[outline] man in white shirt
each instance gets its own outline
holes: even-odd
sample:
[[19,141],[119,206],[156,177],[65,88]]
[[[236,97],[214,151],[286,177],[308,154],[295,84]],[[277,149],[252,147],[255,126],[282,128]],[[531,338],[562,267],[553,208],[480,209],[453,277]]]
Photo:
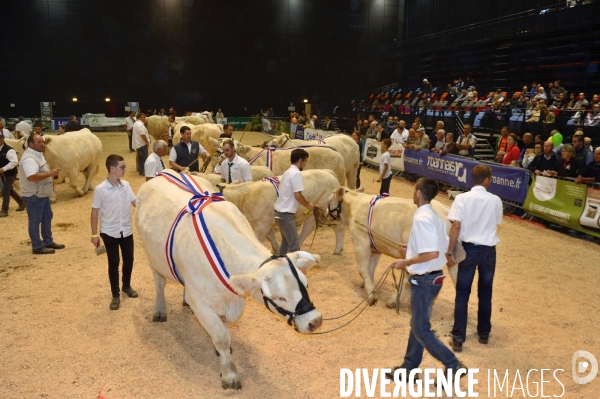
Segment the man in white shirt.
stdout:
[[405,127],[406,124],[404,120],[400,120],[399,123],[398,128],[394,130],[394,131],[391,136],[391,140],[395,143],[404,145],[408,137],[409,133],[407,129]]
[[[116,155],[108,155],[106,162],[106,167],[109,173],[107,179],[95,187],[91,213],[91,242],[97,249],[100,245],[100,236],[105,246],[108,260],[108,272],[112,295],[112,300],[110,306],[110,310],[117,310],[120,305],[119,274],[119,248],[120,248],[123,260],[122,271],[122,291],[131,298],[137,298],[138,294],[131,286],[131,276],[134,259],[134,246],[131,205],[136,206],[136,198],[128,182],[120,179],[125,175],[126,166],[123,157]],[[101,222],[100,233],[98,233],[98,222],[99,218]]]
[[153,145],[153,152],[147,159],[144,166],[145,172],[146,181],[147,181],[155,177],[157,173],[162,172],[165,168],[162,158],[167,152],[168,146],[166,142],[162,140],[157,140]]
[[169,115],[168,120],[168,148],[172,148],[173,146],[172,139],[174,135],[174,131],[176,124],[174,115]]
[[391,158],[390,154],[388,150],[391,145],[391,139],[384,139],[381,143],[381,150],[382,154],[379,169],[380,175],[376,182],[381,182],[380,191],[380,195],[389,194],[390,185],[392,177],[391,162]]
[[171,148],[169,159],[169,164],[171,168],[182,172],[186,171],[195,172],[199,172],[198,156],[201,155],[203,160],[206,159],[207,152],[199,142],[191,140],[191,128],[187,126],[182,126],[180,129],[181,139],[180,143],[178,143]]
[[491,327],[492,288],[496,262],[496,246],[500,241],[497,235],[497,225],[502,223],[503,209],[501,199],[497,196],[487,191],[491,183],[492,173],[490,166],[479,164],[473,168],[471,175],[474,186],[469,192],[458,195],[455,199],[448,214],[448,219],[453,222],[450,232],[449,242],[446,253],[446,258],[450,267],[456,263],[453,252],[457,240],[461,240],[467,256],[458,266],[458,274],[456,285],[455,310],[451,344],[453,350],[459,353],[466,338],[467,319],[469,298],[476,269],[478,270],[478,298],[479,298],[477,331],[480,343],[487,345]]
[[135,121],[136,123],[135,112],[130,110],[129,115],[125,120],[125,122],[123,125],[125,128],[127,132],[129,144],[129,149],[131,153],[135,150],[132,148],[132,132]]
[[4,123],[1,119],[0,122],[0,134],[1,134],[7,139],[14,139],[14,137],[11,132],[7,129],[4,128]]
[[442,287],[444,278],[442,270],[446,262],[444,254],[448,245],[448,238],[444,221],[431,207],[430,202],[437,195],[438,189],[437,184],[434,180],[427,178],[421,178],[416,181],[413,197],[413,201],[418,208],[414,214],[412,226],[407,244],[401,244],[401,250],[406,252],[405,259],[399,259],[393,262],[395,269],[404,269],[409,273],[408,280],[410,284],[411,308],[411,328],[405,357],[402,365],[394,369],[391,374],[398,368],[406,370],[406,377],[414,369],[419,367],[425,348],[435,358],[444,364],[447,370],[452,370],[452,375],[456,374],[457,370],[465,367],[431,330],[430,320],[433,303]]
[[282,239],[279,256],[282,256],[290,252],[298,251],[300,247],[298,235],[295,222],[295,214],[301,204],[312,211],[316,208],[314,204],[308,202],[305,198],[302,193],[304,189],[303,180],[301,172],[305,165],[309,155],[304,149],[293,149],[291,155],[291,166],[282,176],[279,188],[279,196],[276,201],[274,207],[274,216],[279,225],[282,237]]
[[19,138],[27,138],[31,134],[32,128],[30,124],[24,121],[24,117],[23,116],[19,116],[19,122],[16,124],[15,129],[15,133],[18,139]]
[[50,169],[43,155],[45,146],[44,139],[38,134],[31,134],[27,140],[28,147],[23,154],[19,163],[20,185],[21,195],[25,203],[28,216],[28,230],[34,254],[54,254],[56,249],[64,249],[64,245],[55,243],[52,236],[51,225],[53,214],[49,197],[53,192],[53,179],[60,173],[61,169]]
[[252,174],[250,165],[247,160],[238,156],[235,149],[234,142],[231,140],[225,140],[222,145],[223,151],[226,158],[221,164],[221,182],[226,183],[231,183],[239,179],[243,182],[252,182]]
[[141,176],[145,176],[144,169],[145,162],[148,156],[148,151],[150,143],[150,137],[148,131],[145,126],[147,118],[145,114],[141,113],[138,118],[138,120],[134,123],[132,131],[132,147],[137,153],[137,171]]
[[14,189],[13,186],[16,179],[17,173],[18,158],[15,150],[11,147],[5,144],[4,135],[0,131],[0,180],[2,184],[2,204],[0,212],[0,217],[8,217],[9,204],[11,196],[19,205],[18,211],[24,211],[26,206],[23,200]]
[[464,124],[464,135],[459,137],[456,144],[456,149],[458,150],[458,154],[464,156],[470,157],[474,157],[474,150],[477,143],[477,138],[471,134],[471,124]]

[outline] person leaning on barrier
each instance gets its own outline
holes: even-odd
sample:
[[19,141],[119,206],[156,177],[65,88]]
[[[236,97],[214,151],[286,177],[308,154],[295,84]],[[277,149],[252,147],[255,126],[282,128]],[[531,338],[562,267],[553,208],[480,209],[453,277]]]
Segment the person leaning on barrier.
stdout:
[[522,160],[522,167],[526,169],[527,169],[530,164],[535,158],[543,153],[543,143],[535,143],[534,146],[534,154],[525,154]]
[[586,168],[589,163],[593,162],[594,157],[592,152],[584,146],[584,137],[582,132],[576,132],[572,138],[572,145],[575,151],[574,156],[579,163],[580,172],[584,172]]
[[471,132],[471,124],[464,124],[463,131],[464,129],[464,134],[457,139],[456,148],[458,151],[458,155],[466,156],[470,157],[474,157],[474,149],[477,143],[477,139]]
[[417,130],[416,135],[417,133],[417,138],[415,139],[414,144],[409,145],[408,147],[415,150],[420,150],[425,149],[426,151],[429,147],[429,138],[425,133],[425,127],[421,127]]
[[547,172],[546,175],[551,176],[563,177],[572,178],[576,178],[579,176],[579,172],[580,166],[578,161],[575,157],[575,149],[570,145],[565,145],[562,149],[562,158],[558,160],[553,170]]
[[556,155],[553,150],[553,145],[552,141],[547,141],[542,144],[543,152],[535,157],[529,164],[527,167],[528,170],[537,175],[542,175],[543,172],[553,170],[558,160]]
[[373,122],[370,123],[369,128],[366,132],[366,138],[369,139],[376,139],[377,135],[377,123],[373,121]]
[[453,139],[454,137],[453,133],[447,133],[445,136],[445,142],[443,146],[438,152],[439,155],[454,154],[456,154],[456,146]]
[[430,146],[431,152],[438,152],[441,150],[445,143],[445,132],[443,129],[439,129],[436,134],[435,141],[430,141]]
[[579,184],[584,183],[600,183],[600,147],[597,147],[593,154],[593,161],[589,163],[583,173],[582,173],[575,179],[575,183]]

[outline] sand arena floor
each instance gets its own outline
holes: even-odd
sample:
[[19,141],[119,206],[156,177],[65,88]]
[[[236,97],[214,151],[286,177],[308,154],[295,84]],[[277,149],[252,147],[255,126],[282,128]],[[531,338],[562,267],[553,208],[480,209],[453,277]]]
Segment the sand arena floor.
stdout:
[[[299,335],[260,304],[249,299],[242,321],[231,327],[233,358],[242,377],[242,391],[222,391],[218,358],[208,337],[190,310],[181,306],[182,287],[168,282],[166,289],[168,322],[151,323],[155,294],[154,283],[138,234],[134,231],[136,251],[132,285],[141,294],[137,300],[123,297],[119,311],[109,311],[110,294],[105,256],[97,257],[89,240],[92,193],[80,198],[66,184],[58,185],[58,201],[54,206],[53,232],[56,242],[66,244],[66,249],[47,256],[33,256],[28,241],[26,212],[16,213],[13,201],[9,218],[0,219],[3,238],[0,243],[0,398],[96,398],[100,392],[104,398],[325,398],[340,397],[340,368],[377,368],[401,364],[408,337],[410,315],[404,302],[398,315],[383,304],[392,291],[391,277],[386,283],[377,305],[369,308],[351,326],[328,336]],[[471,297],[467,343],[459,356],[470,368],[479,368],[479,396],[487,397],[487,369],[508,370],[511,389],[518,369],[526,386],[526,373],[532,369],[564,369],[556,374],[566,389],[565,398],[597,398],[600,385],[600,377],[586,385],[575,385],[571,376],[571,357],[576,350],[586,350],[600,358],[600,321],[599,246],[530,224],[505,217],[500,233],[493,308],[493,330],[487,347],[476,342],[476,294]],[[322,255],[322,264],[309,272],[311,298],[325,317],[342,314],[365,297],[355,263],[351,239],[347,233],[343,255],[333,256],[334,242],[333,230],[319,229],[311,251]],[[432,325],[437,334],[447,343],[453,320],[454,287],[447,279],[433,309]],[[135,153],[128,153],[125,133],[100,133],[105,156],[115,152],[124,156],[128,167],[125,177],[136,191],[144,180],[135,173]],[[413,185],[393,179],[391,195],[411,198]],[[362,169],[362,181],[368,193],[377,193],[376,171]],[[559,396],[563,390],[549,372],[545,374],[544,395]],[[245,134],[244,143],[256,144],[266,140],[263,134]],[[421,367],[440,367],[439,363],[426,353]],[[375,278],[380,276],[392,258],[382,256]],[[339,324],[330,321],[322,326],[325,331]],[[106,175],[103,169],[93,183],[97,184]],[[539,383],[539,370],[531,375]],[[522,391],[516,390],[513,397],[522,397]],[[301,249],[308,250],[310,238]],[[536,385],[529,384],[532,396]]]

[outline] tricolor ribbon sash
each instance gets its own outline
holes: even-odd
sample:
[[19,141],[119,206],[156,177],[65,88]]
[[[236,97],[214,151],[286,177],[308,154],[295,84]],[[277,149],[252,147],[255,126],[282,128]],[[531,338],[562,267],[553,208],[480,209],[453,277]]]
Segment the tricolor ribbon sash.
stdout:
[[162,172],[157,175],[165,178],[171,183],[183,190],[193,194],[188,203],[178,214],[170,229],[165,248],[166,258],[171,272],[174,278],[183,285],[185,285],[183,279],[176,266],[173,255],[174,241],[175,230],[184,216],[189,213],[192,217],[193,223],[196,234],[203,251],[215,274],[224,286],[233,293],[236,293],[228,283],[230,276],[215,244],[209,232],[206,222],[202,213],[205,207],[214,202],[226,201],[222,194],[216,193],[203,192],[198,182],[189,176],[185,175],[174,176],[167,173]]
[[262,150],[255,156],[248,160],[249,164],[251,164],[257,160],[262,154],[266,152],[266,165],[271,171],[273,166],[272,163],[273,158],[273,154],[272,154],[275,149],[274,147],[266,147],[268,148]]
[[[368,215],[367,225],[371,230],[371,226],[374,210],[375,205],[379,199],[390,197],[390,193],[384,193],[380,196],[376,196],[370,201],[370,205]],[[379,252],[381,252],[381,251],[376,244],[373,235],[371,231],[369,229],[368,233],[369,237],[374,248]]]
[[267,181],[271,183],[275,189],[278,198],[279,196],[279,188],[280,180],[276,177],[263,177],[262,181]]

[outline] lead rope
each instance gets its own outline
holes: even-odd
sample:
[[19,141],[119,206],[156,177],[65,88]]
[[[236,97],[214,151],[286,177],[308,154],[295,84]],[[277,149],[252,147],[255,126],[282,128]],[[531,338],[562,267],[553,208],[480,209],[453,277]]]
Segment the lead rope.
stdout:
[[401,270],[400,284],[397,284],[397,280],[395,274],[395,272],[392,268],[392,276],[394,281],[394,285],[396,289],[397,293],[396,302],[396,309],[395,307],[396,314],[399,314],[399,309],[400,299],[404,282],[405,276],[405,272]]
[[[352,313],[364,302],[372,295],[377,295],[381,290],[386,279],[390,272],[393,268],[393,264],[390,264],[385,271],[382,276],[378,281],[371,293],[360,302],[352,309],[348,312],[340,316],[329,318],[323,318],[324,321],[334,320],[342,318]],[[316,332],[311,334],[319,334],[319,335],[331,333],[341,329],[345,327],[351,323],[359,317],[370,304],[366,303],[359,313],[347,322],[331,330],[322,332]]]

